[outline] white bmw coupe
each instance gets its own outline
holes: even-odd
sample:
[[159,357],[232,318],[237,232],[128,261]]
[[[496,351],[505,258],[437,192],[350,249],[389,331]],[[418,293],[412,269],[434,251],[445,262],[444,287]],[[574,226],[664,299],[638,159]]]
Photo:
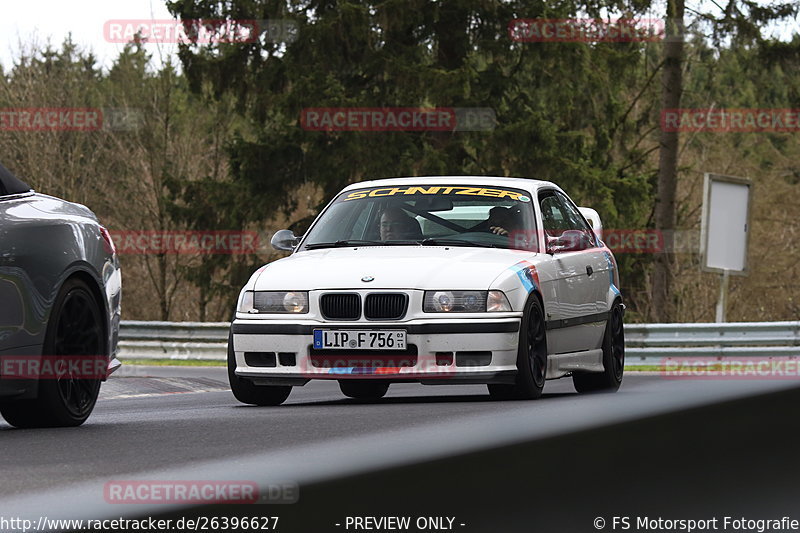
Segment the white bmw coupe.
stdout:
[[427,384],[487,384],[491,396],[500,399],[531,399],[541,396],[545,380],[571,376],[577,392],[614,391],[620,387],[624,367],[623,306],[615,258],[602,241],[602,225],[595,210],[577,207],[559,187],[550,182],[516,178],[455,176],[388,179],[351,184],[335,197],[300,238],[287,229],[277,232],[271,241],[275,248],[292,252],[290,256],[265,265],[253,274],[240,294],[228,344],[228,371],[233,394],[243,404],[280,405],[295,387],[314,379],[337,380],[343,393],[351,398],[376,399],[385,395],[391,383],[412,382]]

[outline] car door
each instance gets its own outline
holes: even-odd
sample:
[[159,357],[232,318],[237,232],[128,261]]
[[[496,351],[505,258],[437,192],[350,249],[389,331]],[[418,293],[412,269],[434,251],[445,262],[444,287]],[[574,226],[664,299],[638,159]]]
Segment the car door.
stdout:
[[597,244],[593,231],[573,203],[560,191],[551,189],[539,192],[539,200],[547,252],[552,258],[556,275],[556,297],[558,301],[558,316],[548,317],[548,344],[550,353],[569,353],[599,348],[605,323],[605,298],[608,288],[607,261]]

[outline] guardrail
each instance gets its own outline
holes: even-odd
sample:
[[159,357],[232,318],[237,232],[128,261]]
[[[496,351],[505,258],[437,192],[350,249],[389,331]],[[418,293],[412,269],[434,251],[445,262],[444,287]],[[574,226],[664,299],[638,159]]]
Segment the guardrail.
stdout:
[[173,322],[151,321],[122,321],[120,326],[119,351],[120,358],[144,359],[211,360],[226,361],[228,335],[230,322]]
[[630,324],[625,326],[626,346],[626,366],[659,364],[666,357],[749,357],[800,356],[800,321],[780,322],[697,323],[659,324]]
[[[739,357],[800,356],[800,321],[786,322],[697,323],[655,324],[629,324],[625,326],[626,344],[626,366],[658,365],[665,357]],[[120,335],[120,358],[125,359],[172,359],[225,361],[226,355],[229,323],[126,321],[122,321]]]

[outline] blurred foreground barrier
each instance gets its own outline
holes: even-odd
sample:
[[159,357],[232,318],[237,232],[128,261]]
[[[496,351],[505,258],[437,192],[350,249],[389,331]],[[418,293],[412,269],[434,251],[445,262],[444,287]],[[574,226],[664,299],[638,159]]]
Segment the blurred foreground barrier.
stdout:
[[[626,366],[656,365],[667,357],[743,357],[800,356],[800,321],[784,322],[713,323],[683,324],[629,324],[625,326],[626,344]],[[120,358],[139,359],[225,360],[229,323],[122,321],[120,336]]]

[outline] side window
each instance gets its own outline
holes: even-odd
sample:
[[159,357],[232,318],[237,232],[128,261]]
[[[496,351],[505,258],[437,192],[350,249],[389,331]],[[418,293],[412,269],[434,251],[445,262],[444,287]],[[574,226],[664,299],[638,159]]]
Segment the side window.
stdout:
[[547,237],[559,237],[565,230],[570,228],[567,225],[567,216],[564,211],[560,201],[553,191],[549,191],[540,195],[540,205],[542,213],[543,225]]
[[584,232],[593,233],[590,227],[586,222],[581,214],[569,199],[564,195],[558,192],[556,192],[568,221],[568,229],[577,230]]
[[548,249],[554,252],[575,251],[588,249],[596,246],[593,232],[580,213],[566,196],[556,191],[548,191],[540,194],[540,203],[544,228],[547,241]]

